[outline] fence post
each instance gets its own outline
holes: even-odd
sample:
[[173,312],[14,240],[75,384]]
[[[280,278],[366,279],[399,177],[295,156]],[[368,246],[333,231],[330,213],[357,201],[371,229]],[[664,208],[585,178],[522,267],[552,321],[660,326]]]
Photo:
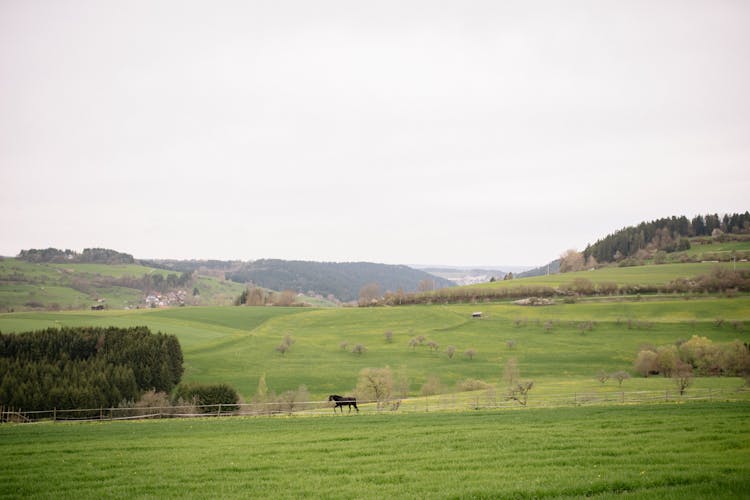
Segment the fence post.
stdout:
[[221,402],[218,406],[218,409],[217,416],[221,416],[221,409],[222,405]]
[[56,420],[56,407],[54,407],[53,412],[53,422],[57,421]]
[[665,401],[668,401],[669,396],[669,392],[667,389],[665,392]]

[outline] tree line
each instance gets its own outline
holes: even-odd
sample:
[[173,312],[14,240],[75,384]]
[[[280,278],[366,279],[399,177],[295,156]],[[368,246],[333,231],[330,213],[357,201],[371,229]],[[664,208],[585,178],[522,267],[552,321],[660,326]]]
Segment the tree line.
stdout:
[[136,262],[132,255],[109,249],[99,248],[85,248],[81,254],[70,249],[62,250],[54,248],[48,248],[46,249],[34,249],[22,250],[17,257],[21,260],[36,263],[89,263],[112,264],[132,264]]
[[668,253],[690,249],[689,237],[718,237],[724,234],[750,234],[750,212],[741,213],[725,214],[721,217],[717,214],[698,215],[689,220],[686,216],[674,216],[641,223],[636,226],[626,227],[607,236],[588,246],[582,253],[585,260],[592,258],[601,263],[617,261],[636,255],[638,251],[650,247],[655,251],[661,250]]
[[143,393],[150,390],[169,392],[180,382],[183,372],[183,354],[176,336],[159,333],[154,334],[146,327],[119,328],[79,327],[64,327],[16,334],[0,334],[0,405],[31,411],[37,410],[111,407],[138,400]]

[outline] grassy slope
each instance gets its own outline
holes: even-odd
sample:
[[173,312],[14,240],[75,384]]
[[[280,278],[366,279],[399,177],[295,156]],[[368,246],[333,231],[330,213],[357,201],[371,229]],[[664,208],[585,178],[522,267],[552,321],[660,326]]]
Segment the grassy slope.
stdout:
[[[489,283],[474,285],[481,288],[496,287],[541,286],[558,287],[562,285],[571,283],[578,278],[584,278],[594,283],[615,283],[619,285],[664,285],[680,277],[693,277],[711,272],[717,266],[727,269],[733,269],[733,263],[688,263],[653,265],[630,267],[607,267],[591,271],[586,271],[556,274]],[[750,270],[750,262],[736,262],[736,270]]]
[[[536,379],[538,391],[566,380],[579,384],[571,390],[587,390],[599,383],[592,380],[597,371],[629,370],[638,348],[645,343],[663,345],[698,334],[719,342],[748,339],[750,324],[750,296],[731,299],[658,300],[643,302],[611,302],[570,304],[533,308],[504,303],[473,305],[429,306],[364,309],[316,309],[252,307],[226,308],[183,308],[163,310],[0,314],[0,331],[8,333],[60,325],[147,325],[156,330],[178,335],[186,355],[186,380],[233,383],[246,398],[254,394],[259,377],[265,372],[270,388],[279,392],[305,384],[315,397],[352,390],[360,369],[387,365],[405,372],[412,383],[411,390],[415,394],[430,375],[437,375],[446,386],[469,377],[499,383],[506,360],[517,357],[523,377]],[[424,347],[409,349],[408,340],[421,334],[440,345],[439,353]],[[296,340],[290,352],[282,356],[274,350],[287,332]],[[627,382],[630,388],[662,387],[663,378]],[[360,356],[340,348],[342,342],[365,345],[369,351]],[[595,321],[594,330],[580,333],[579,322]],[[448,359],[444,351],[449,344],[457,347],[455,359]],[[477,356],[471,361],[462,354],[467,348],[476,348]],[[480,320],[471,320],[471,312],[480,308],[486,316]],[[386,343],[383,332],[393,330],[394,343]],[[717,317],[727,320],[720,328],[713,325]],[[741,331],[733,326],[732,321],[744,321]],[[511,351],[505,343],[511,339],[517,343]],[[549,332],[543,327],[548,320],[554,324]]]
[[542,498],[620,497],[664,499],[705,498],[746,498],[750,487],[750,403],[694,404],[621,407],[590,407],[492,412],[359,415],[317,418],[247,418],[149,421],[89,424],[0,425],[0,498],[122,498],[145,497],[174,498],[392,498]]
[[[159,274],[165,277],[172,272],[133,264],[123,265],[31,263],[12,258],[0,259],[0,310],[19,310],[28,309],[27,303],[39,303],[48,308],[56,304],[60,309],[87,309],[97,298],[105,298],[109,308],[119,309],[139,304],[143,298],[143,292],[139,290],[115,286],[94,285],[97,278],[106,277],[119,278],[128,276],[137,277],[153,274]],[[241,284],[209,277],[199,277],[195,286],[200,290],[200,296],[193,298],[198,304],[215,305],[230,305],[244,288]],[[86,285],[87,292],[80,291],[71,287],[72,282],[79,282]]]

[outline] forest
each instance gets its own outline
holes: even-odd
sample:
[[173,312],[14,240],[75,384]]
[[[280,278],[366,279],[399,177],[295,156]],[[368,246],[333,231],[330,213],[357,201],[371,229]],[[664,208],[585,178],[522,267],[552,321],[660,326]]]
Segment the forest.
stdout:
[[146,390],[169,392],[180,382],[183,372],[183,355],[177,336],[159,333],[153,334],[148,328],[143,326],[127,328],[67,327],[14,334],[0,334],[0,404],[30,411],[37,410],[111,407],[138,400]]
[[684,216],[663,218],[624,228],[609,235],[588,246],[582,253],[587,262],[590,257],[601,263],[618,261],[636,255],[639,251],[650,247],[667,252],[672,252],[690,249],[689,237],[711,237],[719,239],[725,238],[729,235],[750,234],[750,212],[725,214],[721,217],[717,214],[698,215],[691,219]]

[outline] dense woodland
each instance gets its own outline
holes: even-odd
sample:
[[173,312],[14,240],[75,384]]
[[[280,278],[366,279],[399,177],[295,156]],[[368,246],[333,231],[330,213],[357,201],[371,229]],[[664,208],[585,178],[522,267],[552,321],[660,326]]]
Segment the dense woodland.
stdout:
[[179,383],[183,372],[183,354],[178,340],[174,335],[154,334],[146,327],[120,328],[100,328],[92,327],[70,328],[65,327],[17,334],[0,334],[0,405],[28,410],[37,410],[111,407],[137,400],[147,390],[169,392]]
[[724,235],[750,234],[750,212],[746,211],[742,214],[726,214],[721,217],[717,214],[699,215],[691,219],[684,216],[663,218],[648,222],[643,222],[635,226],[629,226],[609,235],[586,248],[582,254],[587,261],[592,257],[600,263],[619,261],[637,255],[639,251],[646,250],[672,252],[690,249],[689,237],[709,237],[720,238]]

